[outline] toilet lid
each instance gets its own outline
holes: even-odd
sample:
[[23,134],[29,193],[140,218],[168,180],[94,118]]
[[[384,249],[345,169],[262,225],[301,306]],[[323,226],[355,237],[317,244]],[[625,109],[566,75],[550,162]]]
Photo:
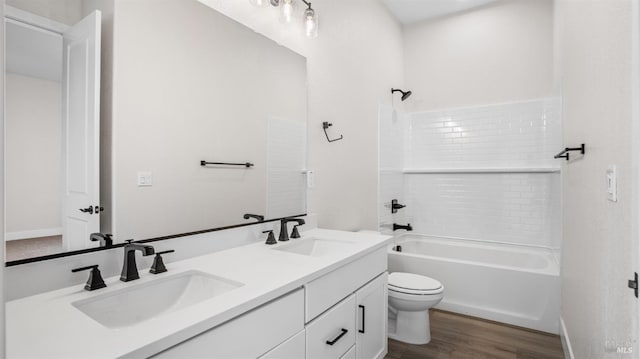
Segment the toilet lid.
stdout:
[[410,273],[394,272],[389,275],[388,280],[388,285],[390,290],[411,294],[427,294],[437,292],[441,292],[443,288],[442,284],[437,280],[424,276]]

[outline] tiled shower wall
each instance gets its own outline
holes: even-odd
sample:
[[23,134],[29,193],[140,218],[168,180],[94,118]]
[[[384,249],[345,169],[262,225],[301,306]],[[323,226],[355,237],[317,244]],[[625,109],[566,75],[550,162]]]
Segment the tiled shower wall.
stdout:
[[[543,169],[559,168],[559,162],[552,156],[561,149],[561,102],[557,99],[542,99],[525,102],[406,114],[401,121],[404,132],[404,145],[403,166],[407,171],[436,171],[445,169],[499,170],[505,173],[404,173],[402,191],[407,207],[403,214],[404,218],[392,218],[391,222],[404,220],[412,224],[415,233],[543,246],[559,248],[561,231],[560,224],[560,173],[509,173],[510,170]],[[394,186],[391,181],[383,181],[381,176],[381,188]],[[387,199],[381,189],[381,202]],[[381,124],[381,138],[386,136]]]

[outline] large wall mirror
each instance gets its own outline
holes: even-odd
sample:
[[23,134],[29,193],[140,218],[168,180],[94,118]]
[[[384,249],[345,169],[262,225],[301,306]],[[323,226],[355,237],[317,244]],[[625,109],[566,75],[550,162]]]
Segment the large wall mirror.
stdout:
[[93,232],[112,233],[115,245],[129,239],[147,239],[244,224],[256,219],[244,219],[246,213],[261,215],[267,220],[306,213],[306,59],[194,0],[68,0],[60,1],[8,0],[4,22],[6,31],[5,105],[6,261],[13,261],[98,247],[89,237]]

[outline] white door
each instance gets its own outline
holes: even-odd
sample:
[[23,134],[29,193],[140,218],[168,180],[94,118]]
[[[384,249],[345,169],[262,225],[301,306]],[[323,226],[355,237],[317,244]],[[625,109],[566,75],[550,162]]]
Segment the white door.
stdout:
[[385,272],[356,292],[357,313],[356,332],[356,355],[358,359],[381,359],[387,354],[387,319],[388,315],[387,280],[388,274]]
[[96,246],[97,242],[90,242],[89,235],[94,232],[99,232],[100,227],[99,216],[100,209],[99,186],[99,164],[100,56],[101,12],[95,11],[80,22],[63,33],[63,127],[62,131],[63,153],[63,244],[66,250],[76,250]]

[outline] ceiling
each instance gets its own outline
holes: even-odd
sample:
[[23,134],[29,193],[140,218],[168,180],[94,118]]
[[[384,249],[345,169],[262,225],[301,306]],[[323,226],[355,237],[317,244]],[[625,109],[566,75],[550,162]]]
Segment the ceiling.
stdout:
[[383,2],[400,23],[405,24],[409,24],[450,14],[466,10],[493,2],[498,0],[382,0]]

